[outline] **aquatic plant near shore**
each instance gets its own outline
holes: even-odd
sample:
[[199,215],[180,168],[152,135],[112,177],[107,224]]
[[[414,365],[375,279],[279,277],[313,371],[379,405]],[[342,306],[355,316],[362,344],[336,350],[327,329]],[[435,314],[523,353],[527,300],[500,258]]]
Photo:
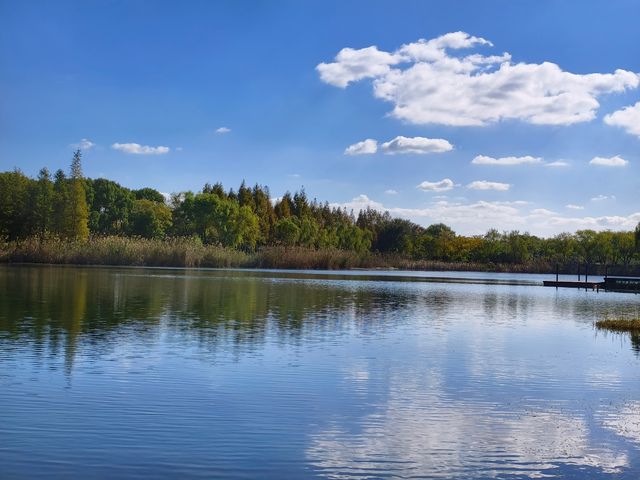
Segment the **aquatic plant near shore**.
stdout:
[[607,319],[596,321],[595,326],[599,329],[603,329],[612,331],[623,332],[633,332],[640,333],[640,316],[639,318],[613,319]]
[[244,252],[215,245],[203,245],[200,239],[189,237],[159,240],[114,236],[94,237],[87,241],[66,240],[54,237],[43,240],[33,237],[20,241],[8,242],[0,246],[0,262],[15,263],[21,262],[32,263],[98,265],[165,266],[174,267],[243,267],[252,265],[252,256]]

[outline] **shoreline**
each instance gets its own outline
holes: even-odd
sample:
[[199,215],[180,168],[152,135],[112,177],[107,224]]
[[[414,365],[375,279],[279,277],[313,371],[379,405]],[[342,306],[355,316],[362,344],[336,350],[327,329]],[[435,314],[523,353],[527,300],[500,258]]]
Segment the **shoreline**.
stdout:
[[[562,275],[576,275],[579,268],[584,276],[585,265],[576,263],[560,264],[558,268],[546,258],[537,258],[527,263],[489,263],[431,260],[413,258],[397,253],[358,252],[335,249],[313,249],[301,247],[269,246],[247,251],[203,243],[190,238],[169,238],[161,240],[113,236],[109,237],[95,237],[86,242],[48,238],[43,239],[31,238],[20,241],[0,242],[0,264],[15,265],[37,264],[41,265],[112,266],[219,269],[344,271],[415,272],[474,272],[555,275],[556,271]],[[609,267],[609,274],[621,276],[638,274],[639,265],[631,265],[630,267],[618,268]],[[589,265],[589,276],[603,276],[608,268],[604,265]]]

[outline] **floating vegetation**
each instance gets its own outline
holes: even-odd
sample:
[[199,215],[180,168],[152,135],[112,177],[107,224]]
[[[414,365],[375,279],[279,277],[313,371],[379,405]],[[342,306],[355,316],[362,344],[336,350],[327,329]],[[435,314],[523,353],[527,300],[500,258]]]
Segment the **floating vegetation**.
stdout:
[[624,334],[629,334],[632,348],[637,355],[640,355],[640,317],[636,317],[634,318],[615,318],[596,321],[595,325],[596,329]]
[[620,332],[625,332],[640,333],[640,318],[627,318],[625,319],[608,319],[600,320],[595,323],[596,328],[601,329]]

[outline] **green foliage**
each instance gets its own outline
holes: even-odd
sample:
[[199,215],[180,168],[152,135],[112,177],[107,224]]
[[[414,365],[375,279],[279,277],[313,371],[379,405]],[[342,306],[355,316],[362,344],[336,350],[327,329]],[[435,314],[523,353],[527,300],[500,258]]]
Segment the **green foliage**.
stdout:
[[131,235],[138,236],[149,239],[156,239],[165,237],[172,224],[172,213],[169,207],[165,204],[146,199],[134,200],[130,218],[130,223],[129,232]]
[[146,188],[139,189],[132,192],[137,200],[141,200],[143,199],[148,200],[159,203],[165,203],[165,198],[160,192],[156,190],[151,188],[145,187]]
[[12,172],[8,172],[0,173],[0,236],[12,239],[16,239],[28,234],[28,226],[25,221],[28,205],[28,194],[30,181],[23,173],[16,169]]
[[30,203],[32,207],[30,222],[32,223],[32,233],[39,235],[42,239],[52,228],[52,222],[54,190],[48,169],[44,168],[40,171],[36,182],[31,184]]
[[92,191],[92,199],[90,207],[89,221],[90,231],[104,235],[112,235],[125,234],[128,228],[129,218],[134,202],[135,195],[129,190],[121,186],[117,183],[106,179],[101,178],[88,182]]
[[293,203],[290,192],[286,192],[280,200],[275,204],[274,211],[277,219],[289,218],[292,214],[293,207]]
[[[394,259],[392,264],[415,268],[437,264],[439,269],[451,262],[499,269],[506,265],[524,269],[549,270],[558,265],[570,269],[579,263],[629,265],[639,263],[640,225],[632,232],[622,232],[585,230],[544,239],[519,231],[501,232],[494,229],[481,236],[461,236],[442,223],[423,227],[404,219],[392,218],[389,213],[366,208],[355,218],[352,212],[309,199],[304,190],[292,194],[287,192],[274,203],[267,188],[256,184],[252,189],[243,181],[237,191],[225,191],[221,183],[206,184],[200,193],[186,192],[173,194],[168,204],[160,192],[150,188],[131,190],[107,179],[85,179],[82,174],[81,156],[78,150],[74,155],[68,178],[61,169],[55,173],[53,181],[47,169],[42,169],[36,179],[30,179],[18,170],[0,173],[0,240],[19,241],[32,237],[40,242],[59,236],[68,242],[85,241],[91,233],[94,237],[133,236],[151,240],[182,238],[206,247],[215,246],[248,252],[265,251],[265,265],[365,265],[364,257],[379,259],[370,264],[378,265],[381,258]],[[108,255],[115,256],[119,247],[128,252],[128,244],[112,241],[113,249]],[[283,263],[277,261],[275,254],[287,255],[288,260]],[[352,256],[330,253],[336,251],[351,252]],[[304,260],[305,255],[315,260]]]
[[53,203],[53,209],[52,228],[55,233],[59,235],[63,235],[66,228],[66,206],[68,202],[68,182],[63,171],[59,169],[55,172]]
[[300,229],[296,223],[291,219],[287,217],[278,220],[275,226],[275,240],[278,245],[289,246],[293,246],[297,244],[300,236]]
[[70,171],[70,178],[67,190],[67,196],[64,208],[64,228],[61,233],[66,237],[77,240],[86,240],[89,235],[89,229],[88,225],[89,213],[86,197],[86,193],[84,181],[81,168],[81,154],[80,150],[75,150]]

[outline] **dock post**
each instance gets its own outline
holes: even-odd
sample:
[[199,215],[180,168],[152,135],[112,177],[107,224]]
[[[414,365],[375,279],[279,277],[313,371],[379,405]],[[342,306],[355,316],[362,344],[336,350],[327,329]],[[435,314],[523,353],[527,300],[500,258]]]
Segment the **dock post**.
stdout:
[[559,265],[557,262],[556,267],[556,290],[558,289],[559,273]]
[[585,263],[585,290],[587,290],[588,274],[588,263]]
[[578,274],[578,283],[581,279],[580,270],[580,263],[577,264]]

